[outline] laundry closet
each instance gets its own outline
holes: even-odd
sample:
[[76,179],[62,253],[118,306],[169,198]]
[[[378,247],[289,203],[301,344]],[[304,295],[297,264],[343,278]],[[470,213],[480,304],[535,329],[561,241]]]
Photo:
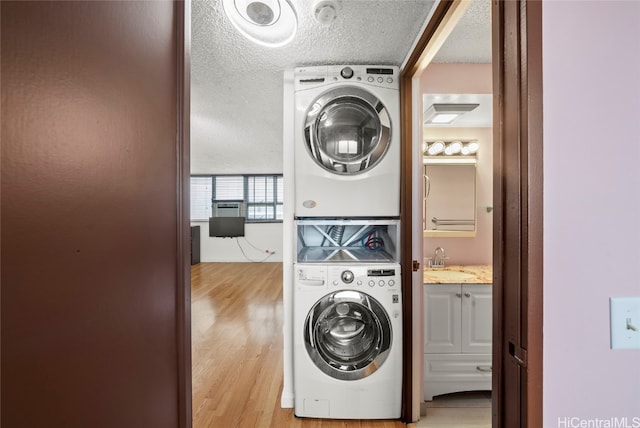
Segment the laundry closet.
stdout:
[[289,73],[289,111],[285,110],[285,134],[290,131],[290,138],[285,138],[285,151],[293,154],[293,180],[285,180],[285,193],[292,196],[290,221],[285,223],[285,251],[290,255],[284,260],[285,288],[291,291],[291,329],[285,332],[285,355],[288,334],[291,340],[293,401],[296,415],[300,417],[343,419],[392,419],[401,417],[402,397],[402,306],[400,256],[400,142],[399,67],[376,65],[326,66],[299,67]]

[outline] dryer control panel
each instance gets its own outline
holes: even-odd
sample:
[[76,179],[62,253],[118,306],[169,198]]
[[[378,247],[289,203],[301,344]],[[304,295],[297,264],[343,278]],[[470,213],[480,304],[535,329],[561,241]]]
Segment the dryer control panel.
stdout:
[[344,83],[351,82],[393,89],[399,89],[399,68],[395,66],[375,65],[332,65],[330,66],[321,66],[299,67],[294,70],[295,77],[295,81],[294,85],[296,90],[327,85],[334,83]]

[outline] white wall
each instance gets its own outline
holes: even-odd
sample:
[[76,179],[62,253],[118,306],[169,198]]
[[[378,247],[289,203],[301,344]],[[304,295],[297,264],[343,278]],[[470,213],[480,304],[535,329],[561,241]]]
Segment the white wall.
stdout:
[[585,425],[560,425],[572,416],[577,424],[584,420],[638,417],[628,420],[629,425],[587,425],[592,426],[640,426],[640,350],[610,350],[608,298],[614,296],[640,296],[640,229],[637,224],[640,217],[640,55],[637,45],[640,40],[640,1],[544,1],[543,7],[544,194],[544,428]]
[[[283,250],[283,234],[282,223],[245,223],[245,237],[235,238],[219,238],[209,237],[208,221],[192,221],[191,226],[200,226],[201,242],[201,262],[246,262],[255,261],[282,262]],[[266,251],[275,252],[270,257]]]

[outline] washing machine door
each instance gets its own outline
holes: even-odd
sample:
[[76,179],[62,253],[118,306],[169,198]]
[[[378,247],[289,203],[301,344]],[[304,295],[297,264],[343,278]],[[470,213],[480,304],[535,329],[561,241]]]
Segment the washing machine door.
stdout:
[[343,380],[357,380],[367,377],[379,369],[388,357],[392,341],[392,331],[388,315],[380,303],[368,294],[351,290],[344,290],[331,293],[323,297],[312,307],[305,320],[304,339],[308,354],[317,367],[331,377]]
[[388,149],[391,141],[391,125],[389,113],[380,100],[368,91],[355,87],[342,87],[324,93],[314,101],[307,113],[304,128],[305,141],[310,154],[317,164],[331,173],[348,175],[361,173],[372,168],[382,160]]

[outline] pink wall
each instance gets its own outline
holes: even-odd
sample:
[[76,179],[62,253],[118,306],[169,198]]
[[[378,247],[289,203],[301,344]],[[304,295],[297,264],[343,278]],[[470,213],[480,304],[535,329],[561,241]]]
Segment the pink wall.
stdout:
[[421,77],[421,88],[423,93],[442,94],[452,93],[453,94],[488,94],[492,93],[492,68],[491,64],[464,64],[432,63],[427,68]]
[[429,133],[430,138],[455,139],[477,139],[480,146],[477,156],[476,177],[476,213],[477,229],[475,237],[440,238],[430,237],[424,238],[424,257],[433,257],[435,250],[438,246],[445,248],[447,258],[446,264],[466,264],[471,265],[492,263],[493,221],[493,212],[489,213],[485,207],[493,205],[493,143],[492,128],[430,128]]
[[640,426],[640,350],[611,350],[609,343],[609,296],[640,296],[640,230],[637,224],[640,212],[640,56],[636,47],[640,36],[640,1],[595,1],[591,2],[547,1],[543,4],[544,210],[544,427],[588,425],[561,425],[565,418],[575,417],[579,420],[629,417],[628,426]]
[[[493,238],[492,221],[492,213],[488,213],[485,207],[492,205],[492,173],[493,169],[492,128],[431,128],[428,132],[431,138],[477,138],[480,145],[480,149],[477,156],[477,235],[472,238],[424,238],[424,257],[430,257],[434,255],[435,248],[439,246],[445,248],[448,259],[447,264],[492,264],[492,242]],[[421,77],[421,90],[423,94],[492,94],[492,64],[447,64],[435,63],[429,65]]]

